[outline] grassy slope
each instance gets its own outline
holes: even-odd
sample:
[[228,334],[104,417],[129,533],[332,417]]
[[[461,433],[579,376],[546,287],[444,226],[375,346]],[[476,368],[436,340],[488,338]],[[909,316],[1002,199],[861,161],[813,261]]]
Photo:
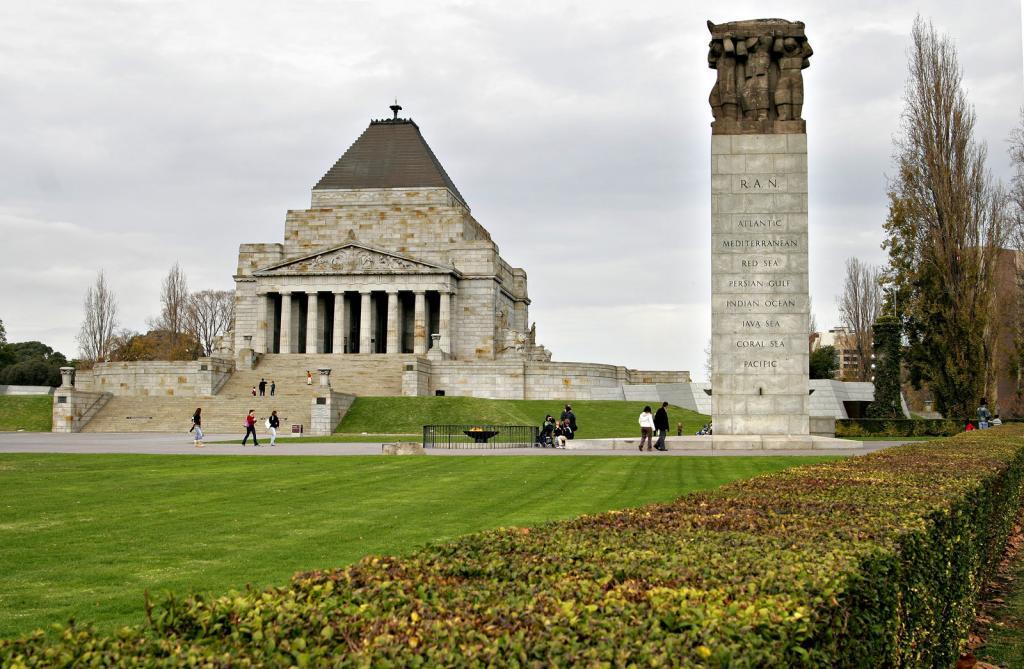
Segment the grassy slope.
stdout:
[[[424,424],[499,424],[540,425],[548,412],[558,418],[566,402],[558,400],[496,400],[462,397],[359,397],[337,429],[339,433],[352,433],[421,434]],[[602,438],[640,435],[637,419],[646,403],[640,402],[585,400],[570,400],[577,418],[580,438]],[[669,406],[669,417],[674,435],[676,423],[683,422],[685,434],[692,434],[710,418],[683,408]]]
[[16,396],[2,395],[0,399],[0,431],[50,431],[52,427],[52,417],[53,397],[48,395],[36,396]]
[[497,526],[534,524],[549,520],[675,498],[681,494],[797,464],[807,464],[827,458],[737,457],[721,458],[505,457],[383,458],[378,457],[272,458],[112,455],[3,454],[0,463],[0,636],[10,636],[72,617],[108,626],[141,622],[143,590],[220,592],[233,588],[284,583],[294,571],[347,564],[371,553],[401,554],[427,543]]

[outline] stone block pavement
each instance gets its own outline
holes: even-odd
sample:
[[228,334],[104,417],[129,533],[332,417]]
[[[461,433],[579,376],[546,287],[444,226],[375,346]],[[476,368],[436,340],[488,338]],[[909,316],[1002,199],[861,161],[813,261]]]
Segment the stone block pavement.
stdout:
[[[0,453],[152,454],[167,455],[328,456],[361,455],[381,455],[383,442],[347,443],[282,443],[273,448],[261,444],[269,444],[269,438],[260,435],[261,447],[240,446],[241,435],[207,435],[205,448],[195,448],[188,434],[148,433],[0,433]],[[862,455],[903,442],[850,442],[853,448],[800,450],[738,450],[716,451],[705,446],[697,448],[686,442],[669,443],[669,452],[637,452],[634,440],[579,440],[569,449],[512,448],[502,449],[426,449],[427,456],[527,456],[568,457],[584,455],[653,457],[680,456],[730,457],[735,456],[781,456]],[[234,439],[236,443],[218,444],[211,442]]]

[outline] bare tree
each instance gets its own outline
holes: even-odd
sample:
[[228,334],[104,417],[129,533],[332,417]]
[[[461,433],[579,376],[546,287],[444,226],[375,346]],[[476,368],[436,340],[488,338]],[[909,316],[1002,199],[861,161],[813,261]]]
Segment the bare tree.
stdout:
[[1006,194],[986,170],[986,147],[974,139],[975,113],[962,87],[962,74],[953,40],[937,33],[932,25],[919,17],[914,22],[904,111],[896,148],[897,175],[890,185],[890,213],[886,226],[890,266],[885,275],[891,304],[897,304],[909,346],[907,358],[914,382],[926,382],[935,395],[939,411],[949,416],[969,416],[989,385],[995,327],[991,327],[997,255],[1007,233]]
[[157,322],[160,329],[165,331],[168,335],[172,346],[176,344],[177,337],[185,331],[189,302],[189,294],[186,277],[179,264],[175,262],[163,282],[161,294],[161,313]]
[[80,352],[84,359],[94,361],[103,361],[109,359],[115,329],[118,325],[117,312],[117,301],[106,282],[104,272],[100,269],[94,284],[87,289],[84,304],[84,319],[78,337]]
[[1020,113],[1020,125],[1011,133],[1009,153],[1014,172],[1011,182],[1009,195],[1013,228],[1010,236],[1013,247],[1019,251],[1024,251],[1024,107]]
[[234,317],[234,291],[224,291],[204,290],[190,295],[186,319],[186,331],[194,335],[201,345],[204,355],[208,356],[212,354],[215,340],[229,329]]
[[846,273],[843,292],[838,298],[839,312],[847,332],[840,343],[842,348],[856,350],[859,358],[856,376],[858,381],[869,381],[871,376],[870,359],[872,352],[873,325],[881,312],[883,302],[880,282],[881,272],[879,268],[863,263],[858,258],[849,258],[846,262]]

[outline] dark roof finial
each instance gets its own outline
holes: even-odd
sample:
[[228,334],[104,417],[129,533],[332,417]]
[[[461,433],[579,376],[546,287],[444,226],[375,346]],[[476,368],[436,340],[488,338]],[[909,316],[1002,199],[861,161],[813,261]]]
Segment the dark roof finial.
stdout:
[[393,113],[393,120],[398,120],[398,113],[403,109],[397,102],[397,97],[394,104],[389,107]]

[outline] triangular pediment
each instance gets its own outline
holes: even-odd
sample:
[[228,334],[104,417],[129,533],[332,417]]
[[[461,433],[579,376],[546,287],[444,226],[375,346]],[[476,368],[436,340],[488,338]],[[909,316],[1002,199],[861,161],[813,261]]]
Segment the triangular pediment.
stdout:
[[260,269],[253,273],[257,276],[282,275],[329,274],[446,274],[456,273],[455,267],[445,267],[374,248],[358,243],[347,243],[342,245],[290,260]]

